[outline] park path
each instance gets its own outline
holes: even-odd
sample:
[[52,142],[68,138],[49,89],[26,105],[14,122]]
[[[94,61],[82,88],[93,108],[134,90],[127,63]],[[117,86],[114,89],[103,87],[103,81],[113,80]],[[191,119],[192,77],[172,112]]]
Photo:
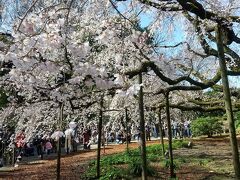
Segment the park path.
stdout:
[[[197,164],[194,165],[190,164],[186,164],[180,167],[177,171],[177,177],[181,180],[209,180],[213,179],[224,180],[231,180],[233,176],[233,172],[231,156],[231,149],[229,141],[229,138],[224,138],[220,138],[206,139],[200,140],[194,139],[192,140],[194,145],[192,149],[187,148],[183,148],[174,150],[174,157],[180,156],[183,160],[187,160],[190,158],[198,158]],[[56,179],[56,154],[51,154],[53,155],[46,157],[45,155],[45,160],[41,160],[35,159],[24,161],[13,171],[7,172],[0,171],[0,180],[49,180]],[[73,154],[67,155],[64,154],[61,159],[61,180],[81,180],[80,177],[83,172],[84,172],[88,165],[89,161],[96,158],[96,149],[88,151],[81,151]],[[105,154],[102,149],[102,156],[123,152],[126,150],[126,144],[122,144],[118,145],[112,144],[106,147]],[[169,171],[166,169],[159,169],[159,175],[162,177],[159,179],[163,179],[169,176]],[[154,140],[152,141],[148,141],[147,145],[155,144],[159,144],[161,142],[158,140]],[[135,148],[139,147],[139,143],[135,142],[128,145],[131,148]],[[205,162],[204,159],[206,158],[211,159],[212,162],[208,162],[210,167],[203,166]],[[240,137],[239,139],[239,146],[240,144]]]
[[[56,154],[52,154],[52,155],[44,157],[44,160],[40,160],[36,159],[36,157],[25,160],[16,168],[12,170],[4,171],[0,171],[0,179],[5,180],[47,180],[56,179]],[[78,180],[81,174],[87,167],[89,161],[96,158],[96,149],[85,151],[83,150],[79,152],[70,154],[69,155],[63,154],[61,160],[61,179],[66,180],[74,180],[74,179]],[[101,155],[103,156],[123,152],[126,150],[126,144],[112,144],[105,147],[105,153],[102,148]],[[129,144],[129,148],[136,148],[140,145],[136,142]],[[154,141],[149,141],[147,145],[159,143],[159,139]]]

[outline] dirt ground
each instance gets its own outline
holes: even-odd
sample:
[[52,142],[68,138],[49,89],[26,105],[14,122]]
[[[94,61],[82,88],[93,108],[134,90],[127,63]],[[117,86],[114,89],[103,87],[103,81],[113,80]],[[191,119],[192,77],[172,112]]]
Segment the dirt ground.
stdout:
[[[232,162],[232,158],[231,147],[229,138],[223,138],[218,137],[216,138],[210,138],[212,139],[207,138],[203,139],[193,140],[193,148],[189,149],[185,148],[177,149],[179,150],[174,150],[174,154],[175,158],[181,158],[185,160],[189,160],[192,162],[196,163],[185,163],[185,166],[181,166],[177,171],[177,177],[180,179],[197,179],[206,180],[210,179],[223,180],[229,180],[234,179],[234,172]],[[237,142],[240,144],[240,141]]]
[[[231,150],[230,146],[229,139],[220,137],[222,138],[202,139],[196,139],[192,140],[193,144],[193,148],[182,148],[174,151],[174,157],[181,158],[184,160],[184,165],[179,166],[176,171],[178,179],[186,180],[215,179],[219,179],[226,180],[233,179],[233,172],[231,156]],[[23,163],[16,168],[12,171],[0,171],[0,179],[7,180],[47,180],[56,179],[56,159],[50,156],[43,160],[37,160],[27,161]],[[78,180],[87,167],[88,162],[96,157],[96,150],[91,150],[89,151],[81,151],[77,153],[68,155],[64,155],[61,159],[61,179],[66,180]],[[122,152],[126,150],[126,145],[125,144],[121,145],[110,145],[106,147],[105,152],[101,151],[103,156],[116,153]],[[156,179],[168,179],[169,175],[167,169],[159,169],[159,178],[153,178]],[[189,158],[197,159],[195,164],[186,162]],[[129,148],[136,148],[140,145],[137,143],[131,143]],[[153,144],[159,143],[159,139],[158,141],[151,141],[147,143],[148,145]],[[206,158],[209,160],[206,162]]]

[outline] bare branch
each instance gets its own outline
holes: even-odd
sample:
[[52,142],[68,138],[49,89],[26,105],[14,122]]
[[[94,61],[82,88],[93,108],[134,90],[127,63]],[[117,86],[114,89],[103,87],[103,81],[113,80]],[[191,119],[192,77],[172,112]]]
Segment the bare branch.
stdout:
[[26,12],[23,17],[22,19],[21,17],[21,20],[17,28],[17,30],[18,32],[24,20],[28,14],[32,9],[38,1],[39,0],[35,0]]

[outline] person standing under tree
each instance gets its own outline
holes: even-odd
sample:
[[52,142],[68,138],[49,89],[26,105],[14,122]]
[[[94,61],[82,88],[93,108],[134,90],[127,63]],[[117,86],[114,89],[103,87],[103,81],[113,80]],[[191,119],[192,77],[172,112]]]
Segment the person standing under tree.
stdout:
[[24,130],[21,130],[17,135],[15,139],[15,141],[17,149],[17,162],[18,162],[22,159],[23,149],[23,148],[25,144],[25,137]]
[[44,148],[43,147],[44,143],[42,137],[44,136],[40,135],[37,135],[35,139],[34,140],[34,144],[36,148],[38,157],[41,157],[39,158],[43,159],[43,150]]
[[151,141],[151,127],[148,125],[147,124],[145,128],[146,134],[146,139],[147,141]]
[[187,138],[191,137],[190,126],[190,121],[187,121],[187,119],[184,123],[184,133],[185,137],[189,137]]
[[82,136],[83,136],[83,141],[84,149],[89,149],[88,143],[89,145],[90,136],[89,131],[86,129],[85,129]]
[[74,131],[74,130],[70,128],[66,130],[65,133],[65,149],[66,153],[70,153],[73,149],[72,144],[73,140],[72,140],[74,133],[73,135]]
[[53,146],[52,145],[49,138],[48,138],[45,145],[46,153],[48,156],[50,154]]

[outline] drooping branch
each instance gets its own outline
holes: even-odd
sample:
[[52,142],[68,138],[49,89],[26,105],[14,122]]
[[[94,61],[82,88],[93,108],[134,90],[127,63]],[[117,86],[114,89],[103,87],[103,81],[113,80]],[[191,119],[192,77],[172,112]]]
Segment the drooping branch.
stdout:
[[[129,71],[125,72],[125,75],[128,75],[130,79],[131,78],[137,75],[142,72],[148,72],[150,68],[152,70],[153,70],[158,77],[163,81],[169,84],[170,85],[175,85],[181,82],[186,81],[195,86],[180,86],[169,87],[168,89],[169,91],[178,90],[199,90],[208,88],[214,86],[221,78],[220,70],[219,72],[218,70],[214,77],[213,78],[204,82],[198,82],[198,81],[193,79],[189,76],[183,76],[175,79],[171,79],[166,76],[162,73],[162,71],[154,62],[150,61],[144,61],[139,68]],[[240,72],[238,71],[228,71],[228,75],[230,75],[235,76],[240,75]]]
[[224,30],[225,30],[228,41],[226,42],[229,46],[233,41],[237,43],[240,43],[240,39],[235,33],[232,27],[232,22],[240,22],[240,17],[238,16],[231,16],[228,18],[220,15],[212,11],[206,10],[201,3],[196,0],[177,0],[177,2],[171,1],[172,0],[166,1],[158,1],[158,3],[147,0],[137,0],[141,3],[152,7],[157,9],[161,11],[169,11],[173,12],[182,11],[188,12],[194,14],[198,17],[203,20],[210,20],[217,23],[221,25]]
[[223,21],[223,18],[218,16],[214,13],[206,10],[204,8],[200,3],[195,0],[177,0],[184,10],[188,11],[195,14],[196,15],[202,19],[207,19],[217,21],[215,20],[222,21]]
[[[216,102],[218,101],[212,102],[207,102],[192,100],[187,100],[192,103],[190,104],[185,102],[181,102],[174,104],[175,103],[171,103],[168,105],[172,108],[179,109],[183,111],[190,111],[207,112],[225,112],[225,110],[224,106],[222,106],[223,101]],[[160,108],[164,108],[165,106],[164,102],[159,104],[154,106],[149,107],[145,107],[148,109],[155,110]],[[237,102],[233,104],[233,111],[239,111],[240,109],[240,103],[238,102]]]
[[[216,74],[212,79],[203,81],[204,82],[200,82],[196,80],[195,80],[189,76],[190,75],[180,77],[174,80],[171,79],[167,77],[163,74],[161,69],[153,62],[151,60],[142,50],[136,43],[133,43],[135,47],[139,50],[140,54],[148,61],[143,62],[141,65],[141,67],[132,71],[129,71],[124,74],[129,75],[130,78],[137,75],[141,72],[146,72],[151,68],[155,73],[162,81],[166,82],[170,85],[175,85],[183,81],[186,81],[193,85],[201,87],[203,89],[210,88],[208,87],[213,87],[221,78],[220,70],[218,70]],[[214,56],[218,57],[218,55],[217,51],[209,46],[204,38],[201,39],[204,41],[204,45],[209,53],[210,53],[209,56],[213,55]],[[240,71],[228,71],[228,75],[235,76],[236,76],[240,75]],[[191,87],[187,87],[187,89],[191,89]],[[193,87],[193,91],[194,90],[197,88]],[[178,89],[176,90],[180,90],[182,89]],[[198,26],[195,27],[198,28]]]
[[221,106],[208,107],[196,106],[178,105],[179,104],[173,105],[175,104],[170,104],[171,109],[172,108],[176,108],[179,109],[183,111],[191,111],[189,110],[193,111],[206,112],[222,111],[223,112],[226,110]]
[[[233,50],[226,45],[224,43],[223,46],[224,53],[231,57],[234,61],[235,68],[236,67],[240,67],[240,56]],[[216,38],[211,34],[209,33],[207,34],[209,39],[212,41],[216,43]],[[225,55],[225,59],[230,62],[231,62],[231,59],[229,58]]]
[[135,23],[134,23],[128,18],[121,13],[118,8],[114,3],[112,0],[109,0],[109,1],[113,7],[120,16],[121,17],[126,20],[130,22],[131,24],[135,25]]
[[204,37],[203,33],[200,27],[200,20],[199,22],[198,18],[193,18],[188,12],[184,12],[183,14],[193,25],[195,28],[197,36],[198,34],[199,40],[199,41],[206,55],[207,54],[208,56],[212,56],[210,55],[217,57],[218,55],[217,51],[210,46]]
[[200,3],[195,0],[177,0],[184,10],[188,12],[193,13],[198,17],[202,19],[202,20],[207,19],[212,21],[215,22],[220,25],[223,30],[224,28],[226,39],[225,43],[228,45],[232,43],[233,41],[239,44],[240,40],[235,33],[232,27],[232,23],[225,17],[223,17],[219,15],[216,13],[206,10]]
[[70,105],[72,110],[80,110],[84,108],[88,108],[93,105],[97,103],[99,102],[97,101],[92,101],[85,104],[83,104],[78,106],[74,106],[73,102],[71,101],[73,100],[69,100]]
[[148,0],[139,0],[139,2],[141,2],[143,4],[154,7],[154,8],[164,11],[182,11],[182,8],[175,2],[167,1],[161,2],[159,1],[158,3]]
[[224,105],[224,101],[223,100],[213,101],[201,101],[192,99],[188,99],[188,102],[194,103],[194,104],[203,106],[207,106],[222,105],[223,106]]
[[203,54],[192,49],[188,43],[186,43],[187,47],[188,50],[192,53],[203,58],[205,58],[209,56],[207,54]]
[[19,31],[22,24],[24,20],[27,16],[30,11],[31,13],[31,11],[35,5],[38,1],[39,0],[35,0],[25,13],[23,17],[22,17],[20,22],[17,28],[17,31]]

